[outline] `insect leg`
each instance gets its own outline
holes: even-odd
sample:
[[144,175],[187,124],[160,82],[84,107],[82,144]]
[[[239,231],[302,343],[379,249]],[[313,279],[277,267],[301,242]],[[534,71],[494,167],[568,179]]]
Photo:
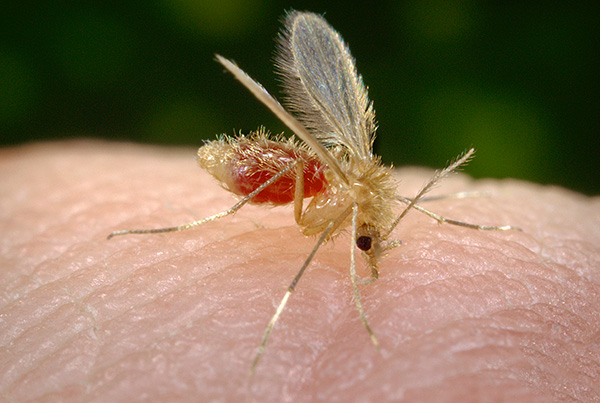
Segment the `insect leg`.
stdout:
[[189,229],[233,214],[236,212],[260,192],[272,184],[296,166],[298,159],[288,165],[268,180],[263,183],[256,189],[242,199],[232,207],[227,210],[205,218],[182,225],[171,227],[148,229],[134,229],[115,231],[108,235],[107,239],[120,235],[133,234],[144,234],[170,232],[181,231]]
[[335,222],[331,221],[327,227],[323,232],[299,271],[289,286],[284,296],[267,326],[261,342],[251,367],[251,372],[253,373],[264,351],[271,332],[274,326],[282,312],[288,300],[304,272],[312,260],[315,254],[321,245],[326,239],[332,230]]
[[294,215],[296,223],[300,225],[302,216],[304,195],[304,162],[300,159],[298,159],[296,165],[295,191],[294,196]]
[[288,300],[304,272],[312,260],[316,252],[323,243],[327,241],[330,235],[343,223],[347,216],[351,213],[353,206],[351,205],[334,220],[330,221],[326,228],[321,234],[317,242],[294,279],[290,284],[275,313],[268,324],[257,352],[251,367],[251,372],[253,373],[264,351],[271,332],[275,324],[282,312]]
[[[499,231],[512,230],[517,230],[521,231],[521,228],[514,226],[509,225],[501,226],[494,226],[473,224],[455,220],[444,217],[424,208],[417,204],[412,204],[412,209],[413,208],[429,216],[434,219],[440,223],[446,223],[450,224],[474,229],[485,230],[495,230]],[[408,205],[412,203],[412,200],[408,198],[402,196],[396,195],[396,199]]]
[[358,216],[358,204],[353,202],[352,209],[352,226],[351,249],[350,276],[353,288],[355,303],[358,310],[361,321],[363,325],[366,329],[376,349],[379,351],[379,343],[374,333],[370,327],[367,321],[362,304],[358,287],[358,277],[356,273],[356,258],[355,249],[356,247],[355,242],[357,236]]
[[423,197],[419,200],[422,202],[426,202],[439,200],[454,199],[472,198],[489,196],[490,194],[484,191],[463,191],[460,192],[449,194],[431,196]]

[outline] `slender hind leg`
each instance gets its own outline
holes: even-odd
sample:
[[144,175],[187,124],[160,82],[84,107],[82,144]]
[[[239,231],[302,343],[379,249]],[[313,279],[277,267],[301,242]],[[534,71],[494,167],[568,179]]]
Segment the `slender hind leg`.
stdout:
[[182,231],[231,215],[235,213],[242,207],[263,190],[275,182],[297,165],[299,160],[295,160],[271,178],[262,184],[256,189],[242,199],[232,207],[227,210],[205,218],[182,225],[171,227],[148,229],[132,229],[116,231],[113,232],[108,235],[107,240],[115,236],[130,234],[147,234]]
[[262,340],[252,364],[251,371],[253,373],[266,347],[270,335],[275,324],[279,318],[289,298],[294,291],[297,284],[319,248],[337,228],[341,225],[352,210],[352,205],[334,220],[330,221],[327,227],[321,234],[317,242],[295,277],[288,287],[286,292],[265,330]]
[[279,318],[289,298],[294,291],[297,284],[319,248],[330,233],[335,223],[332,221],[321,235],[311,252],[295,277],[288,287],[286,292],[265,330],[263,337],[251,366],[251,373],[254,373],[256,367],[266,347],[270,335],[275,324]]

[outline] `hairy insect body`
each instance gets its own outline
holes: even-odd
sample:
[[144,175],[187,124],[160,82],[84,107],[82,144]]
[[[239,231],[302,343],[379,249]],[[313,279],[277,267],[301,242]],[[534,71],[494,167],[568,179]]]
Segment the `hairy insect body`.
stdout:
[[[389,168],[380,164],[378,158],[366,160],[346,158],[346,152],[340,150],[336,153],[347,176],[349,183],[342,181],[330,170],[308,149],[292,139],[286,139],[280,136],[269,137],[268,133],[261,129],[246,136],[241,135],[236,137],[222,136],[216,140],[208,142],[198,150],[198,164],[219,181],[224,188],[240,196],[247,196],[268,180],[298,159],[302,160],[303,168],[304,198],[313,198],[306,207],[298,223],[304,235],[313,235],[321,233],[331,222],[331,217],[343,215],[345,219],[336,225],[328,238],[333,238],[350,225],[351,218],[349,214],[343,214],[358,200],[358,235],[372,238],[373,247],[365,249],[375,252],[381,240],[378,228],[389,228],[393,223],[397,202],[394,197],[396,185]],[[251,199],[248,203],[259,204],[284,205],[294,201],[296,171],[292,169]]]
[[[303,231],[304,235],[311,235],[322,232],[330,222],[332,217],[339,217],[348,209],[352,207],[352,203],[357,203],[358,213],[359,235],[368,233],[377,239],[381,237],[376,229],[386,229],[390,228],[396,216],[397,203],[394,197],[397,186],[388,167],[382,165],[376,160],[350,160],[341,166],[348,178],[348,185],[331,174],[327,179],[329,185],[326,191],[316,195],[305,209],[303,215],[301,225],[305,227]],[[348,227],[351,223],[351,216],[347,215],[332,233],[330,237],[334,237]]]
[[[260,130],[247,136],[229,137],[224,135],[219,139],[209,142],[198,150],[198,164],[219,181],[224,188],[240,196],[247,196],[256,189],[299,158],[303,162],[304,198],[309,198],[324,191],[327,185],[325,177],[326,166],[319,160],[298,143],[281,137],[270,138],[264,130]],[[294,201],[295,191],[296,170],[290,170],[270,186],[264,189],[250,200],[249,203],[260,204],[285,205]]]
[[[428,210],[417,204],[437,183],[464,164],[473,156],[473,148],[433,176],[413,198],[397,195],[391,168],[383,165],[373,151],[376,127],[373,105],[369,100],[366,87],[356,69],[354,60],[340,35],[321,16],[311,13],[293,11],[287,14],[279,41],[279,55],[276,64],[287,97],[286,104],[295,115],[291,114],[259,84],[231,61],[217,55],[217,61],[280,119],[303,142],[298,142],[278,136],[271,137],[262,129],[247,136],[221,137],[204,145],[198,152],[198,164],[217,179],[224,188],[242,197],[234,206],[217,214],[179,226],[151,229],[134,229],[111,232],[108,238],[118,235],[156,233],[187,230],[236,213],[245,203],[280,205],[294,202],[294,217],[305,235],[320,235],[316,243],[287,290],[266,328],[251,368],[255,368],[264,351],[271,332],[302,275],[323,243],[348,229],[351,235],[349,272],[358,314],[374,345],[378,347],[378,341],[367,322],[358,287],[360,279],[356,271],[356,248],[361,251],[371,272],[369,282],[378,278],[378,262],[383,254],[401,243],[387,238],[410,210],[417,210],[442,223],[483,230],[510,230],[518,227],[477,225],[449,219]],[[312,198],[307,205],[303,206],[305,198]],[[399,203],[406,205],[400,213]]]

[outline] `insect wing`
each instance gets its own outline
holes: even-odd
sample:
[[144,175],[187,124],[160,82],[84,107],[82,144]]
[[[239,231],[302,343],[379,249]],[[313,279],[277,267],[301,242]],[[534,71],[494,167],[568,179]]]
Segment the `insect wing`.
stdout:
[[260,84],[255,81],[230,60],[226,59],[219,55],[216,55],[216,59],[220,63],[261,102],[266,106],[286,125],[302,140],[307,144],[318,157],[336,173],[341,180],[348,184],[348,179],[335,159],[327,149],[295,118],[291,115],[280,105],[278,101],[269,94]]
[[287,96],[287,105],[319,140],[328,146],[343,145],[350,156],[368,160],[372,159],[372,145],[376,128],[373,108],[368,99],[367,91],[355,67],[354,60],[340,35],[319,15],[303,12],[292,12],[286,17],[284,30],[280,39],[280,52],[277,62],[278,72],[281,76]]

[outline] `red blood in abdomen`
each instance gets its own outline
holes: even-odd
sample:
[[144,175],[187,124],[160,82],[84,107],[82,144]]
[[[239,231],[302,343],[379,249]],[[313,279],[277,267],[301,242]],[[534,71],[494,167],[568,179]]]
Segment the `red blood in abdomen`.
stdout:
[[[304,162],[304,198],[312,197],[324,190],[326,186],[326,182],[323,171],[325,166],[315,157],[309,155],[303,150],[295,148],[287,143],[271,141],[241,145],[236,149],[237,153],[231,161],[231,191],[239,195],[246,196],[263,184],[295,160],[301,158]],[[292,169],[272,184],[263,190],[250,201],[253,203],[287,204],[294,200],[296,169]]]

